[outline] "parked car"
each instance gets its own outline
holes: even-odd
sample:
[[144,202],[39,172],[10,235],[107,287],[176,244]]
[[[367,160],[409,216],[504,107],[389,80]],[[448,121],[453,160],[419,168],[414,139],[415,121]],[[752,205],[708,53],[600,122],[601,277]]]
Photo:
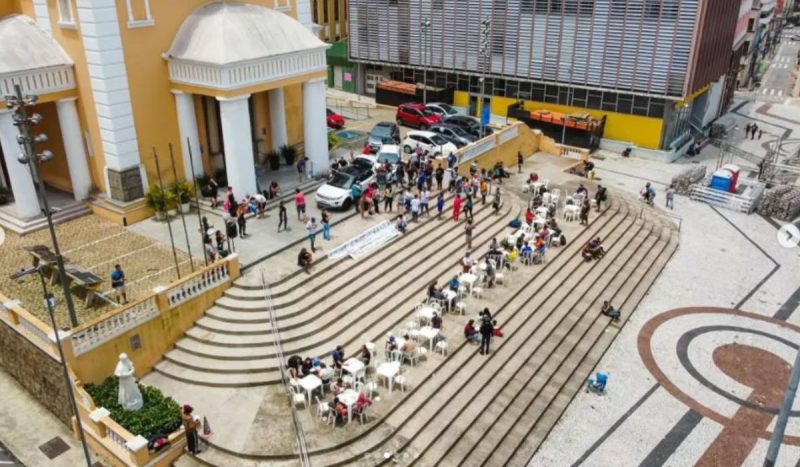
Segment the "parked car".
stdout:
[[351,189],[354,184],[359,184],[364,191],[371,183],[375,182],[376,176],[374,168],[374,163],[360,155],[355,159],[353,163],[333,172],[329,179],[323,185],[319,187],[315,195],[318,207],[332,209],[342,209],[347,210],[353,206],[353,201]]
[[387,144],[387,140],[391,140],[391,143],[395,144],[399,144],[401,140],[399,127],[394,122],[381,122],[376,124],[369,133],[368,140],[368,144],[372,152],[375,153],[380,149],[382,145]]
[[410,154],[419,146],[422,150],[434,155],[447,155],[458,150],[457,146],[448,141],[438,134],[430,131],[410,131],[401,144],[401,146],[404,152]]
[[415,103],[406,103],[398,106],[396,114],[396,121],[398,125],[410,126],[419,128],[420,130],[424,130],[437,123],[441,123],[441,118],[434,112],[426,108],[423,104]]
[[430,129],[430,131],[437,133],[450,142],[461,148],[475,141],[476,138],[456,125],[444,123],[434,125]]
[[345,124],[344,119],[342,116],[336,113],[329,109],[326,109],[327,119],[327,126],[330,128],[339,129],[343,128]]
[[[458,115],[454,116],[448,117],[444,120],[444,123],[455,125],[470,134],[477,139],[481,137],[481,125],[479,120],[475,117],[463,115]],[[488,126],[484,128],[484,136],[492,135],[493,131]]]
[[461,113],[456,109],[447,103],[435,102],[426,104],[426,108],[432,111],[438,115],[443,119],[449,116],[460,115]]

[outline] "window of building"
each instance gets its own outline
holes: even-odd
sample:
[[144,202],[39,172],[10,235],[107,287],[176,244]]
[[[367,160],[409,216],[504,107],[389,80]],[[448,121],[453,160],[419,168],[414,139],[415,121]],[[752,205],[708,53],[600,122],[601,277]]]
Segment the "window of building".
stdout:
[[679,0],[663,0],[661,8],[661,15],[662,19],[677,19],[680,7],[679,6]]
[[521,14],[532,14],[534,11],[534,0],[521,0],[520,9]]
[[72,8],[72,0],[58,0],[58,4],[59,18],[58,25],[64,28],[74,28],[76,27],[73,15]]
[[595,0],[580,0],[578,7],[578,14],[581,16],[592,16],[594,8]]
[[661,12],[661,0],[646,0],[644,11],[644,19],[653,19],[658,20],[660,16]]
[[151,13],[149,0],[126,0],[128,16],[128,27],[133,28],[151,26],[154,24]]

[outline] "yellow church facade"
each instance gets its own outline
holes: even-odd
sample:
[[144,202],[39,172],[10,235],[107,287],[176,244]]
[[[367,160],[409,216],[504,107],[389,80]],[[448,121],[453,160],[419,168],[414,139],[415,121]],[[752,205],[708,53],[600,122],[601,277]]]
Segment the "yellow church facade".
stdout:
[[[13,93],[15,84],[21,86],[23,94],[39,95],[34,110],[44,118],[35,131],[47,133],[49,141],[41,146],[54,152],[55,158],[41,167],[46,185],[117,213],[120,221],[132,222],[148,214],[141,200],[149,184],[158,182],[153,149],[160,155],[162,176],[167,182],[173,179],[167,147],[173,145],[178,176],[192,181],[192,168],[196,176],[225,167],[229,184],[240,197],[258,190],[255,168],[257,155],[284,145],[302,145],[314,174],[328,169],[327,131],[325,110],[326,44],[319,39],[317,26],[312,23],[312,0],[252,0],[245,2],[194,0],[6,0],[0,6],[0,96]],[[16,161],[19,151],[11,113],[0,103],[1,184],[12,192],[18,217],[31,218],[40,213],[32,179],[24,166]]]

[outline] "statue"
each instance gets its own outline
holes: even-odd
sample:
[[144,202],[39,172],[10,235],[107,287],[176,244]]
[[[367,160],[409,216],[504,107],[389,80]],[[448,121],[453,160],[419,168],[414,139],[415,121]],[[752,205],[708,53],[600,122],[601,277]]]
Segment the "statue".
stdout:
[[136,383],[134,375],[134,368],[133,364],[125,353],[119,354],[119,360],[114,373],[119,381],[119,390],[118,401],[124,410],[139,410],[143,405],[143,399],[140,391]]

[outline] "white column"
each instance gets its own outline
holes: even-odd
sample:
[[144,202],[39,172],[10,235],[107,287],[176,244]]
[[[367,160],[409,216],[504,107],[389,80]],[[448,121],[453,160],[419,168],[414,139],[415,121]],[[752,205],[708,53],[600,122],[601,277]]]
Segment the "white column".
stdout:
[[235,196],[240,199],[247,194],[256,194],[256,181],[251,126],[248,101],[248,95],[231,98],[217,98],[220,102],[221,127],[223,135],[224,153],[228,183],[233,188]]
[[268,94],[271,132],[272,149],[276,150],[283,145],[288,144],[284,95],[283,88],[271,89]]
[[77,98],[60,99],[57,103],[57,110],[60,128],[67,159],[69,172],[74,196],[76,200],[88,199],[91,188],[91,178],[85,152],[77,109],[75,102]]
[[305,155],[312,161],[311,168],[315,175],[328,170],[329,166],[329,158],[327,134],[325,84],[323,79],[317,79],[303,83],[304,137]]
[[187,180],[192,180],[191,168],[193,163],[194,169],[194,175],[199,176],[203,174],[203,170],[200,147],[195,108],[193,95],[176,90],[172,90],[175,97],[178,120],[180,139],[179,145],[181,149],[184,167],[184,175]]
[[13,124],[12,112],[8,111],[0,111],[0,144],[6,164],[17,211],[17,215],[21,218],[32,218],[41,214],[35,187],[32,177],[27,166],[17,161],[22,150],[16,140],[18,133],[17,129]]

